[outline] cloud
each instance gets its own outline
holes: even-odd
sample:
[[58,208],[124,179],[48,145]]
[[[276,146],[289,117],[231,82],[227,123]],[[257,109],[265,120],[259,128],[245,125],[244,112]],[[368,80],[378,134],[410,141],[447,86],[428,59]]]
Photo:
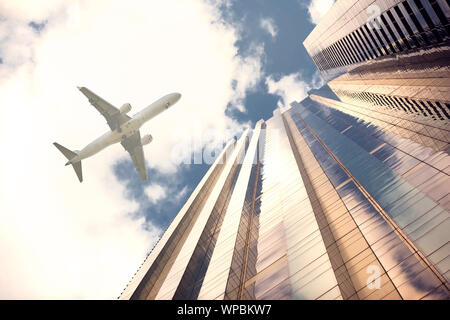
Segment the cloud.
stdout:
[[269,34],[270,34],[272,38],[275,38],[278,32],[278,29],[273,19],[269,18],[261,18],[260,21],[260,27],[264,30]]
[[[222,133],[228,130],[241,130],[243,125],[224,115],[230,101],[239,104],[262,76],[261,67],[262,47],[257,45],[249,55],[240,56],[235,44],[240,35],[233,27],[222,20],[217,6],[220,2],[188,1],[149,1],[113,2],[104,0],[86,1],[48,1],[17,1],[0,4],[0,56],[3,62],[0,66],[0,142],[5,151],[0,161],[0,251],[2,271],[0,275],[0,298],[57,298],[61,299],[116,298],[160,235],[162,230],[138,215],[139,203],[129,198],[126,188],[113,173],[114,164],[130,158],[120,145],[111,146],[83,163],[84,182],[80,185],[71,167],[64,167],[65,159],[52,144],[55,140],[70,149],[79,149],[108,130],[105,121],[75,86],[86,86],[116,106],[129,102],[133,108],[131,115],[167,93],[177,91],[183,94],[182,99],[174,106],[141,128],[141,134],[151,133],[155,139],[144,150],[148,165],[155,170],[175,175],[179,167],[171,161],[171,149],[180,141],[179,137],[193,137],[195,124]],[[46,22],[38,32],[28,25],[32,21],[38,24]]]
[[144,191],[145,193],[152,203],[155,203],[163,199],[167,196],[166,191],[166,190],[163,186],[155,184],[150,184],[152,185],[147,186]]
[[279,80],[275,80],[273,76],[266,77],[266,84],[268,89],[268,93],[280,96],[281,99],[277,102],[277,106],[283,109],[289,108],[291,103],[295,101],[299,102],[306,98],[309,90],[321,88],[325,83],[319,72],[316,70],[312,76],[310,81],[305,80],[301,73],[298,72],[283,76]]
[[187,193],[189,189],[186,185],[176,196],[175,199],[179,200],[180,199],[184,197]]
[[325,82],[320,73],[318,70],[316,70],[312,77],[311,82],[311,87],[315,89],[321,88],[325,83]]
[[277,82],[272,76],[266,77],[266,84],[268,88],[269,93],[277,95],[281,97],[277,104],[281,108],[288,108],[290,104],[294,101],[300,101],[304,99],[307,95],[307,93],[311,88],[310,84],[303,80],[300,73],[294,73],[281,77]]
[[[144,188],[144,192],[147,197],[152,205],[158,203],[163,206],[169,202],[173,203],[177,203],[185,197],[189,189],[189,186],[184,186],[179,189],[177,185],[164,184],[166,185],[153,183]],[[160,200],[166,200],[165,204]]]
[[310,17],[311,22],[317,25],[327,12],[332,6],[334,4],[335,0],[311,0],[310,4],[308,6],[308,10]]
[[230,101],[232,107],[242,112],[246,112],[245,106],[243,105],[243,101],[247,93],[255,90],[258,83],[263,75],[262,67],[264,55],[264,48],[263,44],[256,44],[254,43],[249,46],[248,53],[245,57],[236,56],[232,63],[235,71],[233,77],[233,83],[234,95]]

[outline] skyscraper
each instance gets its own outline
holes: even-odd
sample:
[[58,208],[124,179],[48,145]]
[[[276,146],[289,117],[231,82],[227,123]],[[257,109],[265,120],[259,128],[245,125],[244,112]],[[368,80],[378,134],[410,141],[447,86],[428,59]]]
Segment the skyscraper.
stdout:
[[[305,48],[326,80],[374,60],[385,60],[403,54],[410,54],[421,50],[426,51],[448,46],[450,27],[449,21],[450,11],[447,0],[350,0],[342,1],[338,0],[304,41]],[[424,58],[421,62],[428,62]]]
[[[404,1],[338,1],[303,43],[328,83],[320,89],[311,91],[307,98],[285,110],[275,109],[272,118],[257,123],[254,129],[245,131],[239,139],[228,143],[121,295],[121,299],[450,299],[450,159],[449,92],[448,47],[449,43],[448,20],[450,11],[445,1],[408,0]],[[367,9],[376,10],[378,5],[380,25],[368,26]]]
[[449,236],[448,153],[434,151],[397,135],[394,131],[340,111],[340,103],[331,99],[312,95],[283,113],[278,108],[270,120],[258,122],[254,130],[244,133],[238,141],[229,143],[205,176],[123,293],[121,298],[144,299],[394,299],[448,298],[449,258]]

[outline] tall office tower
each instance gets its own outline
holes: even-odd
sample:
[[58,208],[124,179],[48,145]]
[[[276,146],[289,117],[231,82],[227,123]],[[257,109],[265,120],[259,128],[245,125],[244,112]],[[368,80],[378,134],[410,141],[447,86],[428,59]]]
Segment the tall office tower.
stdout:
[[326,97],[312,95],[300,103],[293,103],[289,110],[281,112],[278,108],[270,120],[258,122],[253,130],[244,132],[240,139],[227,145],[180,211],[122,294],[121,299],[449,299],[450,255],[450,235],[449,156],[444,152],[437,152],[400,137],[391,126],[378,126],[365,119],[341,111],[342,103]]
[[449,67],[450,55],[450,9],[447,0],[339,0],[330,10],[322,20],[305,40],[303,44],[330,87],[342,102],[347,102],[351,111],[369,116],[373,122],[376,118],[386,120],[398,129],[405,138],[409,138],[439,151],[447,146],[448,124],[450,117],[450,71]]
[[[257,123],[254,129],[245,131],[239,140],[228,143],[121,295],[120,299],[450,299],[450,142],[449,109],[450,97],[448,4],[445,0],[369,1],[339,0],[303,43],[328,84],[317,90],[312,90],[307,98],[285,110],[276,109],[271,119]],[[369,15],[379,9],[378,24],[368,25]]]
[[420,55],[429,51],[436,52],[449,46],[450,28],[449,18],[450,14],[448,0],[338,0],[309,35],[303,43],[307,51],[320,71],[325,81],[374,60],[389,62],[401,55]]

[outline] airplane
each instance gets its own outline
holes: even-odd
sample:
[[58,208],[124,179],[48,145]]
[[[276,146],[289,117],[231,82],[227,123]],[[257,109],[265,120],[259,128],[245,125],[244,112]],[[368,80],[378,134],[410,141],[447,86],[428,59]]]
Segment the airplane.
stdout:
[[138,172],[142,181],[147,181],[147,172],[143,150],[143,146],[150,143],[153,139],[150,133],[141,138],[139,128],[146,122],[176,103],[181,98],[181,94],[177,93],[173,93],[166,95],[131,117],[127,115],[132,109],[130,103],[125,103],[118,109],[85,87],[78,87],[79,90],[87,97],[89,101],[105,118],[111,130],[96,139],[81,150],[76,150],[72,151],[55,142],[53,143],[64,156],[69,160],[65,165],[72,165],[81,184],[83,180],[81,160],[88,158],[109,146],[119,142],[130,155],[137,172]]

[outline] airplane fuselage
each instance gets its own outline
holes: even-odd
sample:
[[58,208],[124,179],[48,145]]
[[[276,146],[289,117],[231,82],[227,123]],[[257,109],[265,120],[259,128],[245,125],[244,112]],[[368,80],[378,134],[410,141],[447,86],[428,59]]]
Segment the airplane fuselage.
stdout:
[[137,132],[143,124],[168,108],[178,101],[181,95],[177,93],[172,93],[161,98],[144,109],[134,115],[126,122],[116,129],[105,133],[90,143],[80,151],[77,151],[77,155],[68,162],[68,164],[72,164],[92,156],[109,146],[116,143],[120,142],[124,139],[131,136]]

